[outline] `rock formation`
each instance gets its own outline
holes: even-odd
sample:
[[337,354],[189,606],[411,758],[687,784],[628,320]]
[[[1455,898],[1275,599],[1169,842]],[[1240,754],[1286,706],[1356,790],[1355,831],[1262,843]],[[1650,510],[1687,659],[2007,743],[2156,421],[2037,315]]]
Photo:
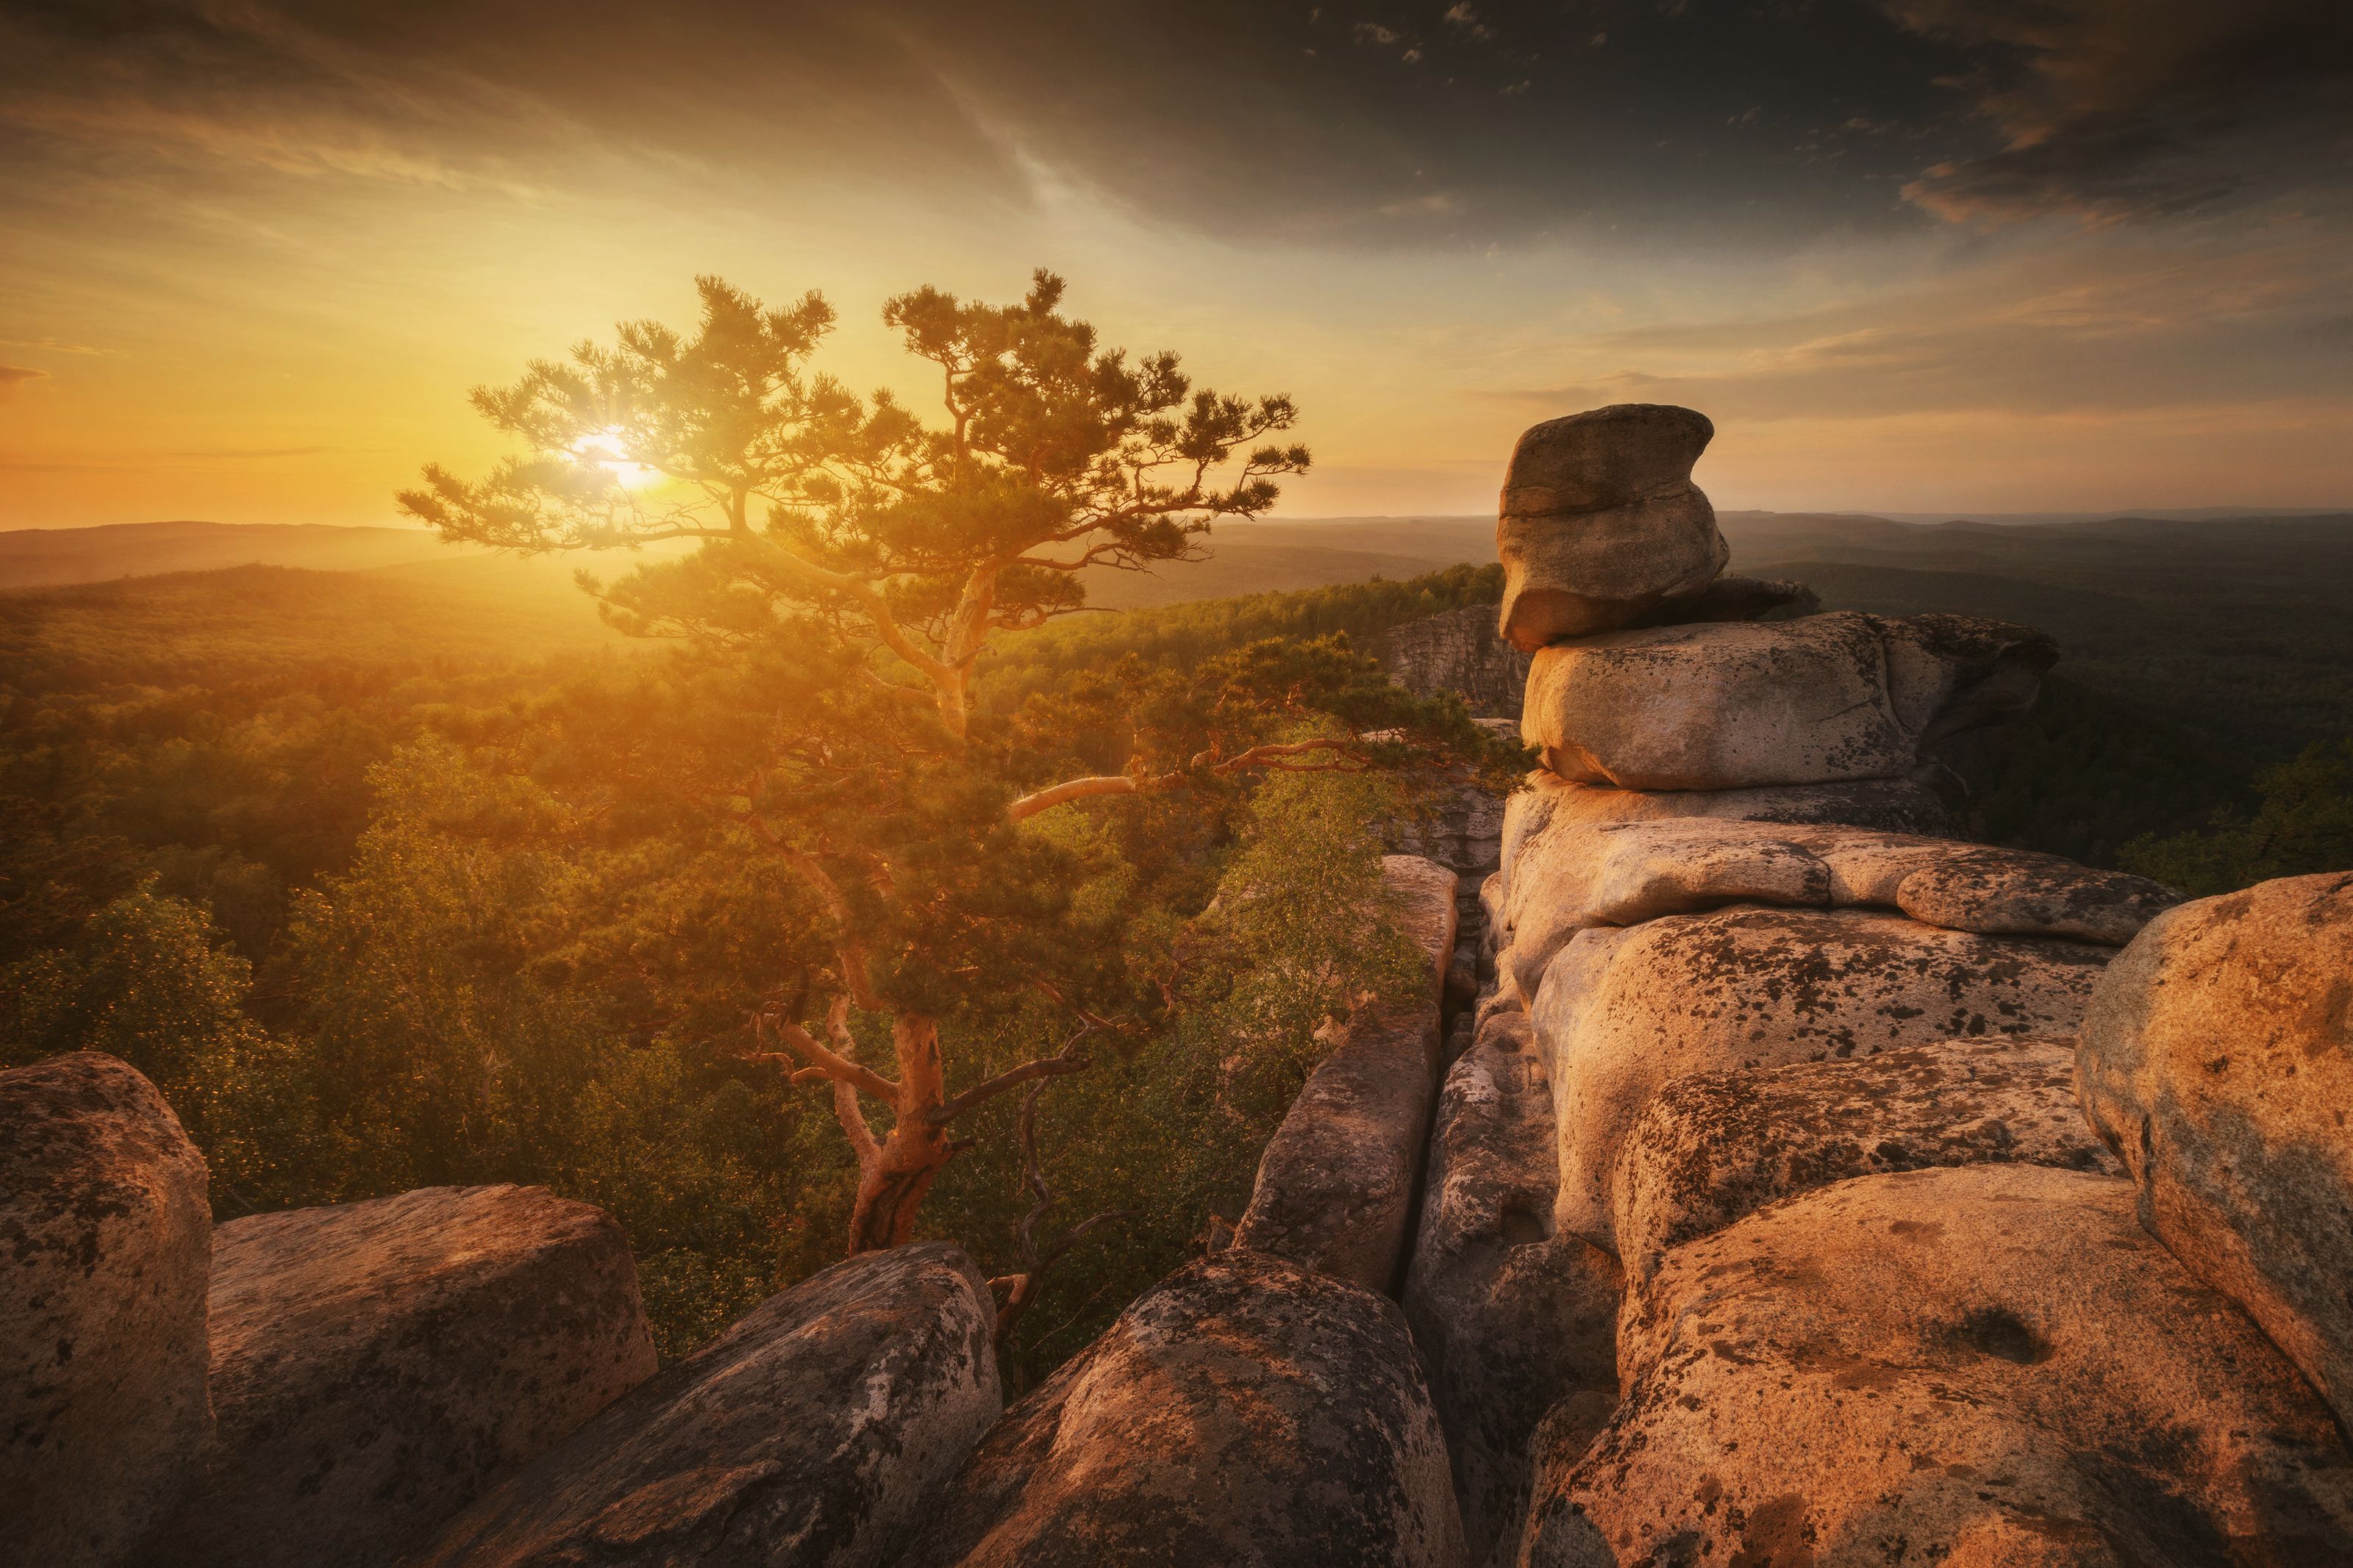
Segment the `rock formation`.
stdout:
[[551,1447],[655,1370],[632,1258],[617,1225],[600,1210],[528,1187],[427,1188],[387,1198],[241,1218],[216,1229],[210,1298],[210,1387],[220,1436],[209,1478],[151,1549],[153,1568],[304,1568],[322,1562],[354,1568],[396,1562],[492,1481]]
[[1001,1410],[992,1334],[995,1310],[986,1281],[965,1255],[944,1243],[926,1243],[848,1259],[768,1300],[712,1343],[642,1384],[475,1504],[412,1562],[414,1568],[514,1568],[582,1563],[641,1568],[688,1562],[704,1568],[866,1568],[889,1563],[929,1521],[928,1507]]
[[63,1568],[117,1563],[174,1510],[201,1476],[213,1426],[206,1397],[206,1285],[211,1245],[206,1165],[168,1106],[146,1079],[114,1058],[85,1051],[0,1073],[0,1561]]

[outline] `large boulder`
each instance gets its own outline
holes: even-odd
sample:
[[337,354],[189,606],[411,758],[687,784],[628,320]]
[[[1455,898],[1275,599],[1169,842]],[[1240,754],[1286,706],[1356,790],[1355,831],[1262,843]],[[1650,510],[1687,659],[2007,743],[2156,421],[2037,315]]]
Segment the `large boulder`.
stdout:
[[2035,853],[1857,828],[1690,818],[1554,827],[1522,848],[1504,910],[1515,980],[1524,994],[1534,992],[1553,955],[1580,929],[1626,925],[1740,901],[1803,908],[1877,907],[1897,910],[1926,924],[1992,935],[2046,935],[2120,947],[2178,897],[2155,881]]
[[1714,434],[1711,422],[1694,411],[1667,405],[1621,405],[1544,422],[1524,432],[1511,456],[1499,506],[1498,555],[1506,574],[1498,625],[1504,638],[1521,650],[1622,626],[1666,601],[1697,595],[1721,573],[1729,553],[1706,496],[1690,482],[1691,470]]
[[861,1568],[886,1563],[928,1520],[928,1507],[998,1415],[1001,1404],[993,1342],[994,1303],[980,1271],[952,1245],[933,1242],[862,1255],[829,1268],[764,1303],[708,1346],[645,1383],[468,1509],[410,1568],[656,1568],[690,1562],[702,1568]]
[[1663,1086],[1687,1075],[1853,1058],[1947,1039],[2073,1033],[2109,950],[2065,942],[1990,937],[1929,927],[1900,917],[1859,910],[1777,910],[1737,904],[1711,913],[1666,917],[1634,927],[1579,931],[1548,967],[1531,1015],[1554,1088],[1561,1156],[1558,1227],[1616,1251],[1612,1184],[1620,1143],[1632,1123]]
[[1506,1014],[1492,1019],[1448,1075],[1435,1125],[1421,1220],[1403,1300],[1408,1321],[1428,1362],[1432,1391],[1446,1434],[1472,1562],[1512,1561],[1527,1500],[1530,1443],[1548,1413],[1572,1400],[1598,1425],[1616,1401],[1615,1325],[1620,1297],[1616,1259],[1576,1237],[1554,1236],[1552,1213],[1557,1170],[1550,1093],[1525,1016]]
[[1975,731],[2005,721],[2030,705],[2057,649],[2050,637],[2023,626],[1943,615],[1893,620],[1852,611],[1776,622],[1705,624],[1614,632],[1545,648],[1533,662],[1522,718],[1523,734],[1551,772],[1567,780],[1639,790],[1714,790],[1902,777],[1955,750]]
[[1666,1085],[1637,1119],[1621,1146],[1614,1179],[1613,1227],[1629,1289],[1642,1289],[1673,1248],[1715,1233],[1770,1203],[1834,1182],[1916,1169],[1980,1163],[2031,1163],[2116,1175],[2122,1169],[2084,1125],[2073,1089],[2075,1046],[2072,1039],[2000,1037],[1903,1047],[1864,1058],[1801,1063],[1772,1069],[1693,1075]]
[[213,1426],[206,1397],[206,1286],[211,1245],[206,1165],[169,1107],[148,1079],[114,1057],[86,1051],[0,1072],[0,1521],[5,1521],[7,1562],[68,1568],[115,1563],[169,1514],[201,1472]]
[[1458,1568],[1463,1549],[1444,1444],[1408,1329],[1396,1304],[1377,1294],[1263,1254],[1235,1248],[1187,1265],[1132,1305],[1109,1331],[1011,1410],[985,1439],[902,1560],[903,1568],[1326,1568],[1380,1563],[1407,1568]]
[[495,1480],[556,1444],[656,1368],[631,1255],[617,1226],[599,1209],[529,1186],[424,1188],[384,1199],[246,1217],[217,1227],[210,1295],[211,1386],[221,1442],[210,1481],[158,1540],[154,1568],[303,1568],[321,1563],[360,1568],[397,1561]]
[[2270,881],[2248,890],[2184,905],[2153,922],[2102,977],[2081,1030],[2078,1084],[2091,1122],[2125,1161],[2139,1191],[2141,1221],[2197,1276],[2241,1303],[2353,1426],[2353,874],[2335,873]]
[[1460,880],[1456,873],[1431,859],[1420,856],[1392,854],[1382,857],[1382,880],[1396,903],[1399,924],[1405,935],[1426,956],[1431,967],[1433,984],[1432,999],[1444,989],[1460,925],[1457,900]]
[[2211,1564],[2318,1564],[2353,1558],[2353,1461],[2326,1407],[2231,1301],[2199,1284],[2137,1226],[2130,1185],[2112,1178],[2032,1165],[1975,1165],[1844,1181],[1770,1207],[1673,1253],[1620,1324],[1625,1403],[1588,1449],[1542,1454],[1525,1563],[1535,1568],[1669,1563],[1861,1568],[1928,1563],[1952,1568],[2184,1568]]

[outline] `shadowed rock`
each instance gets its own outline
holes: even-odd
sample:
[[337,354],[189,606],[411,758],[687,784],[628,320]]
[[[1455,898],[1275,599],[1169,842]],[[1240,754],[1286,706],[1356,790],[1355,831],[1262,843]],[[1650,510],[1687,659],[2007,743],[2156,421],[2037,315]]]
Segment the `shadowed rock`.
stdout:
[[2079,1087],[2092,1124],[2126,1162],[2138,1190],[2140,1220],[2196,1275],[2241,1303],[2353,1426],[2353,874],[2335,873],[2268,881],[2248,890],[2186,904],[2154,921],[2102,977],[2081,1031]]
[[168,1106],[147,1079],[112,1056],[83,1051],[0,1073],[0,1520],[8,1537],[0,1559],[49,1568],[114,1563],[172,1511],[202,1472],[212,1425],[206,1396],[206,1286],[210,1248],[206,1167]]
[[1683,1076],[1870,1056],[1891,1048],[1957,1038],[2073,1033],[2108,950],[2054,941],[1981,937],[1869,911],[1777,910],[1738,905],[1710,913],[1668,917],[1630,928],[1579,931],[1549,966],[1531,1015],[1553,1086],[1561,1153],[1557,1228],[1615,1250],[1612,1186],[1619,1148],[1627,1131],[1660,1089]]
[[1672,625],[1756,620],[1788,610],[1794,616],[1812,615],[1820,609],[1820,595],[1810,586],[1791,580],[1769,580],[1726,574],[1719,577],[1695,595],[1665,600],[1627,624],[1628,629]]
[[2334,1563],[2353,1549],[2353,1459],[2321,1403],[2229,1300],[2199,1284],[2135,1224],[2131,1186],[2112,1178],[2031,1165],[1981,1165],[1845,1181],[1775,1205],[1672,1253],[1620,1326],[1625,1403],[1589,1449],[1541,1455],[1525,1563],[1535,1568],[1686,1563],[1874,1568],[1895,1562],[1974,1568]]
[[1546,648],[1534,660],[1523,713],[1523,734],[1553,773],[1572,781],[1644,790],[1714,790],[1902,777],[1960,745],[1964,738],[2029,707],[2057,649],[2050,637],[2023,626],[1945,616],[1892,620],[1850,611],[1781,622],[1715,624],[1613,632]]
[[1481,603],[1402,623],[1381,634],[1380,660],[1391,681],[1423,697],[1450,691],[1461,695],[1472,712],[1519,718],[1530,655],[1504,641],[1498,632],[1494,608]]
[[1472,1562],[1512,1561],[1527,1498],[1529,1444],[1547,1412],[1578,1394],[1603,1415],[1616,1399],[1614,1334],[1620,1295],[1616,1260],[1576,1237],[1554,1237],[1552,1210],[1558,1177],[1549,1091],[1524,1016],[1507,1014],[1492,1020],[1448,1075],[1431,1142],[1430,1175],[1404,1300],[1405,1313],[1430,1366],[1432,1391],[1446,1434]]
[[162,1535],[151,1560],[159,1568],[306,1568],[322,1563],[353,1568],[392,1562],[417,1546],[490,1484],[552,1446],[655,1370],[631,1255],[617,1225],[599,1209],[527,1186],[424,1188],[388,1198],[242,1218],[216,1228],[210,1297],[211,1390],[219,1426],[219,1457],[209,1483]]
[[1267,1255],[1235,1248],[1185,1267],[1139,1300],[1098,1341],[1011,1409],[980,1446],[902,1562],[905,1568],[1352,1568],[1369,1562],[1408,1568],[1455,1568],[1463,1558],[1444,1443],[1402,1315],[1388,1299]]
[[768,1300],[703,1350],[662,1372],[476,1503],[413,1563],[416,1568],[649,1568],[690,1562],[702,1568],[861,1568],[888,1562],[928,1520],[928,1507],[1000,1412],[989,1289],[971,1261],[947,1243],[925,1243],[849,1258]]
[[2073,1090],[2074,1044],[2071,1039],[1954,1040],[1892,1050],[1874,1057],[1686,1077],[1663,1087],[1636,1121],[1621,1146],[1614,1181],[1613,1227],[1630,1290],[1642,1289],[1672,1249],[1715,1233],[1768,1204],[1834,1182],[1916,1169],[1980,1163],[2031,1163],[2116,1175],[2121,1168],[2084,1125]]
[[1499,510],[1498,554],[1506,574],[1498,625],[1504,638],[1522,650],[1625,625],[1667,600],[1696,596],[1721,571],[1729,554],[1706,497],[1690,481],[1691,469],[1714,435],[1711,422],[1694,411],[1668,405],[1620,405],[1541,423],[1521,436],[1508,466]]

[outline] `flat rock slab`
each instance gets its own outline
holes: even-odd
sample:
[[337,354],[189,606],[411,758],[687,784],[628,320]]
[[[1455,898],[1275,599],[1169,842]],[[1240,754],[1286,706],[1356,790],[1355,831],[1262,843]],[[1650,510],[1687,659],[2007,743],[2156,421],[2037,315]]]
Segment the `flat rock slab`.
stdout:
[[1633,927],[1580,931],[1549,966],[1531,1014],[1553,1085],[1561,1152],[1557,1227],[1615,1251],[1613,1183],[1624,1134],[1661,1089],[1684,1076],[1869,1057],[1888,1049],[1952,1039],[2073,1034],[2108,949],[2057,941],[1977,936],[1862,910],[1821,911],[1736,905],[1709,913],[1665,917]]
[[1622,626],[1664,602],[1699,595],[1722,571],[1730,553],[1706,497],[1691,481],[1691,470],[1713,436],[1713,425],[1696,411],[1669,405],[1620,405],[1541,423],[1523,433],[1510,458],[1499,506],[1497,552],[1505,573],[1498,628],[1508,643],[1525,651],[1559,639]]
[[424,1188],[388,1198],[247,1217],[217,1227],[210,1295],[211,1386],[221,1443],[211,1481],[160,1539],[153,1563],[175,1568],[370,1568],[412,1551],[488,1486],[556,1443],[654,1371],[655,1360],[627,1241],[604,1211],[533,1186]]
[[1432,1137],[1429,1178],[1403,1306],[1427,1363],[1453,1468],[1472,1562],[1513,1561],[1527,1501],[1530,1442],[1547,1414],[1576,1395],[1604,1415],[1616,1400],[1615,1326],[1620,1297],[1616,1260],[1577,1238],[1554,1237],[1552,1211],[1558,1179],[1550,1094],[1525,1016],[1507,1014],[1493,1018],[1447,1076]]
[[2341,1563],[2353,1556],[2353,1459],[2323,1403],[2231,1301],[2198,1282],[2137,1226],[2131,1185],[2113,1178],[2031,1165],[1979,1165],[1844,1181],[1778,1205],[1675,1252],[1620,1328],[1625,1403],[1585,1452],[1541,1455],[1527,1552],[1529,1568],[1666,1563],[1874,1568],[1915,1563],[1972,1568]]
[[1523,711],[1523,735],[1553,773],[1568,780],[1639,790],[1713,790],[1903,777],[1975,731],[2029,708],[2057,648],[2048,637],[2026,627],[1956,616],[1891,618],[1839,611],[1779,622],[1705,624],[1612,632],[1545,648],[1534,658]]
[[904,1568],[1342,1568],[1377,1563],[1408,1568],[1457,1568],[1463,1550],[1443,1439],[1401,1311],[1386,1298],[1266,1255],[1234,1248],[1185,1267],[1139,1300],[1098,1341],[1010,1410],[980,1446],[902,1562]]
[[1694,819],[1557,826],[1522,847],[1503,906],[1515,981],[1524,994],[1535,992],[1550,960],[1579,929],[1628,925],[1740,901],[1815,909],[1878,907],[1899,910],[1921,923],[1989,935],[2050,936],[2120,947],[2179,896],[2148,879],[2027,851],[1968,845],[1934,837],[1834,826]]
[[762,1304],[708,1346],[645,1383],[467,1510],[413,1568],[654,1568],[683,1563],[704,1568],[862,1568],[888,1563],[926,1521],[926,1509],[1001,1411],[992,1339],[995,1309],[985,1279],[965,1254],[942,1242],[862,1255],[829,1268]]
[[2141,1219],[2195,1275],[2242,1304],[2353,1426],[2353,875],[2338,873],[2268,881],[2245,891],[2184,905],[2152,923],[2104,975],[2084,1021],[2079,1052],[2080,1089],[2091,1121],[2127,1163],[2139,1192]]
[[211,1247],[206,1167],[168,1105],[145,1078],[113,1056],[83,1051],[0,1072],[0,1514],[9,1541],[0,1558],[46,1568],[113,1563],[172,1512],[201,1473],[213,1427],[206,1398],[206,1285]]
[[1448,977],[1459,928],[1458,895],[1461,878],[1444,866],[1424,857],[1409,855],[1385,855],[1382,858],[1383,882],[1398,903],[1399,921],[1406,936],[1422,952],[1432,967],[1433,996],[1442,992]]
[[2084,1123],[2074,1092],[2075,1046],[2072,1038],[1957,1040],[1890,1050],[1877,1056],[1682,1078],[1662,1089],[1633,1125],[1621,1146],[1614,1184],[1613,1228],[1630,1289],[1646,1286],[1672,1249],[1720,1230],[1767,1205],[1834,1182],[1911,1170],[1978,1163],[2030,1163],[2115,1175],[2123,1169]]

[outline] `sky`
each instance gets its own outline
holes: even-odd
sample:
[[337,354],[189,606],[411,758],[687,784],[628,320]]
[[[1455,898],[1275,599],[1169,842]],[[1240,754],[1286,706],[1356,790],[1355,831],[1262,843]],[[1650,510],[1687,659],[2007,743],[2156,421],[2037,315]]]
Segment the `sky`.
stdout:
[[670,5],[453,0],[0,1],[0,529],[153,521],[395,523],[391,497],[427,460],[478,470],[501,449],[464,395],[628,318],[690,322],[698,272],[781,303],[818,289],[842,318],[819,363],[857,387],[923,385],[878,318],[884,299],[920,284],[1009,300],[1040,265],[1069,278],[1068,308],[1135,352],[1173,347],[1206,384],[1295,397],[1316,466],[1282,502],[1293,516],[1490,511],[1513,438],[1535,421],[1611,402],[1680,402],[1711,415],[1719,435],[1696,476],[1721,508],[1985,511],[2353,504],[2353,6],[2337,0],[1437,0],[1407,5],[1101,0],[673,0]]

